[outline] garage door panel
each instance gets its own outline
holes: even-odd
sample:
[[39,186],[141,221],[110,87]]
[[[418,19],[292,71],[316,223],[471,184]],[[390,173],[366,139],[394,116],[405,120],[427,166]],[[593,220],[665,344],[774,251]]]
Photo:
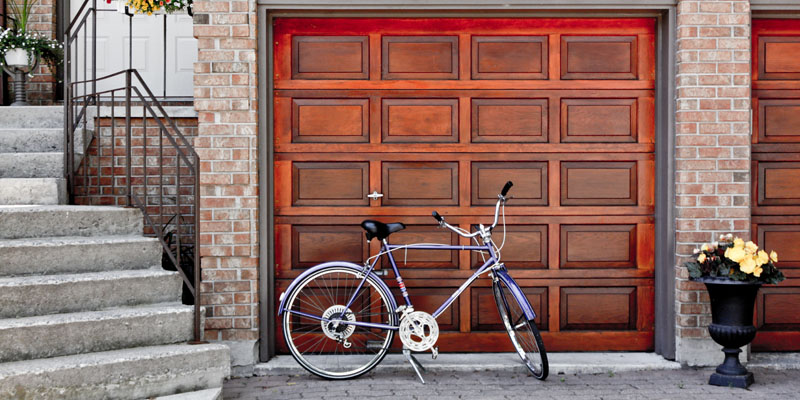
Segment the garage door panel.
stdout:
[[638,45],[636,36],[561,36],[561,79],[638,79]]
[[458,79],[458,36],[383,36],[382,41],[382,78],[387,80],[404,79]]
[[383,205],[392,206],[418,206],[443,205],[458,205],[459,182],[458,177],[458,162],[429,162],[425,163],[413,162],[382,162]]
[[785,225],[757,224],[756,229],[758,244],[764,249],[777,251],[779,258],[779,262],[777,266],[782,269],[789,268],[800,268],[800,247],[796,245],[800,242],[800,225]]
[[359,264],[365,260],[367,255],[367,245],[363,235],[363,230],[358,226],[320,225],[293,225],[291,229],[291,242],[284,244],[291,246],[291,269],[305,269],[324,262],[335,260],[352,262]]
[[800,80],[800,61],[796,56],[800,51],[800,37],[792,36],[760,36],[758,39],[758,51],[759,55],[758,64],[758,80]]
[[436,142],[441,143],[449,143],[458,142],[459,136],[458,114],[459,114],[458,99],[382,99],[382,142],[388,143]]
[[536,143],[548,141],[548,99],[488,99],[472,98],[471,122],[472,142],[479,143],[515,143],[519,142]]
[[514,181],[514,200],[507,203],[508,207],[547,205],[548,201],[548,162],[472,162],[471,180],[472,184],[472,205],[484,205],[491,206],[495,204],[500,190],[499,184],[509,180]]
[[637,317],[636,287],[561,287],[561,309],[560,330],[635,330]]
[[758,143],[769,143],[800,142],[800,102],[800,98],[789,99],[757,98],[758,121],[757,126]]
[[292,142],[299,143],[348,143],[369,142],[369,99],[292,99]]
[[369,200],[366,196],[368,192],[369,166],[368,162],[337,163],[333,162],[293,162],[292,167],[292,205],[297,206],[364,206],[369,205]]
[[561,162],[561,205],[571,206],[578,205],[636,205],[638,200],[636,162],[624,162]]
[[[499,228],[495,231],[494,239],[501,243],[505,242],[502,251],[502,260],[506,267],[512,269],[524,269],[528,270],[548,268],[548,225],[507,225],[505,228],[505,239],[503,236],[503,230]],[[484,264],[484,259],[477,253],[473,252],[471,256],[471,266],[474,270]]]
[[369,79],[368,36],[294,36],[292,42],[292,79]]
[[561,142],[637,142],[637,99],[583,99],[561,98]]
[[472,36],[472,79],[548,79],[548,36]]
[[757,327],[761,330],[773,331],[800,330],[800,314],[796,313],[797,308],[797,304],[800,304],[800,292],[798,287],[787,287],[783,286],[777,287],[764,287],[759,291],[757,301]]
[[[402,270],[401,274],[405,275],[406,269],[425,268],[448,269],[458,269],[459,260],[457,251],[429,251],[401,249],[392,253],[398,267]],[[437,225],[413,225],[407,224],[405,230],[392,234],[391,243],[397,245],[417,243],[438,243],[452,245],[458,245],[458,236],[452,231],[440,229]],[[384,258],[382,266],[386,268],[391,268],[388,258]]]
[[561,268],[636,268],[637,235],[636,230],[636,225],[561,225],[561,247],[560,262]]
[[[479,331],[505,331],[505,328],[500,318],[495,301],[493,290],[491,287],[473,287],[471,290],[471,296],[470,300],[472,309],[471,328],[472,332]],[[533,309],[536,316],[534,321],[539,329],[543,331],[548,331],[548,287],[522,287],[523,292],[528,300]]]
[[800,185],[796,184],[800,181],[800,163],[794,162],[758,162],[758,174],[756,182],[758,190],[758,206],[796,206],[800,205]]

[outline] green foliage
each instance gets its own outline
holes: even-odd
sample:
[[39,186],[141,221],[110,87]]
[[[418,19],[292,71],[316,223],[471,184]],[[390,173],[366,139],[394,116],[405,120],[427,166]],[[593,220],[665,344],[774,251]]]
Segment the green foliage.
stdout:
[[27,32],[27,26],[33,7],[39,0],[9,0],[7,3],[7,7],[10,11],[13,19],[14,30],[24,33]]

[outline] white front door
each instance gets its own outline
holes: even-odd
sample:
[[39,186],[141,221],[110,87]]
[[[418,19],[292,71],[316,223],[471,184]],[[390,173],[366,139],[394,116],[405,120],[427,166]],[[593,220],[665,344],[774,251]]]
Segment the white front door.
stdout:
[[[105,0],[97,0],[97,76],[102,77],[131,67],[137,70],[156,97],[166,96],[193,97],[193,65],[197,58],[197,44],[192,31],[192,18],[186,14],[162,15],[137,15],[132,18],[126,15],[116,12],[116,1],[107,4]],[[84,80],[83,67],[91,64],[91,46],[92,22],[90,17],[87,21],[86,28],[88,35],[87,43],[84,47],[83,31],[79,32],[75,42],[79,46],[77,54],[73,52],[74,61],[73,65],[81,68],[76,77],[73,73],[73,80]],[[119,81],[98,82],[98,90],[110,89],[119,86]],[[83,0],[71,0],[71,16],[73,19],[83,2]],[[89,49],[86,60],[84,64],[84,49]],[[86,77],[91,78],[92,70],[86,70]],[[130,59],[130,46],[131,42],[133,63]],[[132,27],[133,39],[129,40]],[[166,17],[166,41],[164,33]]]

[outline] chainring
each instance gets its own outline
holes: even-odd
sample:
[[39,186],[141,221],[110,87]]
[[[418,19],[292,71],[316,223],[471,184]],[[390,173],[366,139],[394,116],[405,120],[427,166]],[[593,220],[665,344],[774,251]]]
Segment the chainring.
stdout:
[[406,314],[400,323],[399,331],[399,335],[404,346],[412,351],[419,352],[425,351],[430,349],[437,343],[439,332],[438,324],[433,316],[425,312],[420,311],[416,311]]

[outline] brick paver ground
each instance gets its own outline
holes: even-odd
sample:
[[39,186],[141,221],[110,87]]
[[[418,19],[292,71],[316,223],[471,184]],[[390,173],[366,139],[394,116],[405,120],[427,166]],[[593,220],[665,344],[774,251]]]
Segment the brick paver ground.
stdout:
[[707,381],[712,369],[697,370],[693,369],[576,375],[555,375],[542,382],[525,375],[494,371],[449,373],[439,372],[429,372],[424,375],[428,384],[422,385],[410,370],[406,373],[382,372],[378,370],[355,380],[343,381],[326,381],[305,373],[294,375],[276,375],[234,379],[225,382],[224,399],[271,399],[354,399],[381,398],[445,400],[454,399],[520,399],[524,398],[581,400],[586,399],[697,399],[701,400],[724,399],[800,399],[800,370],[782,371],[760,369],[751,369],[756,375],[756,383],[747,390],[732,388],[709,386]]

